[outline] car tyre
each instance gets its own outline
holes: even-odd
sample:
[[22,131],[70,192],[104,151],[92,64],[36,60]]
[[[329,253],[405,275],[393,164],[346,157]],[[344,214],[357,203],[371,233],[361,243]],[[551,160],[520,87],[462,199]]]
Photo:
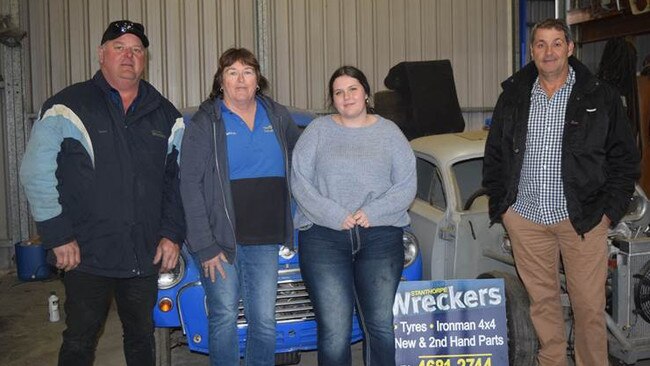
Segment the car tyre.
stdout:
[[275,354],[275,365],[292,365],[297,364],[301,361],[301,356],[299,352],[289,352],[287,353],[279,353]]
[[519,278],[512,274],[498,271],[492,271],[479,275],[478,279],[495,278],[502,278],[504,281],[506,296],[506,310],[508,341],[509,364],[513,366],[528,365],[532,365],[536,364],[536,357],[539,345],[538,340],[530,317],[529,304],[529,297],[524,287]]
[[154,335],[155,340],[156,358],[156,366],[171,366],[171,328],[155,328]]

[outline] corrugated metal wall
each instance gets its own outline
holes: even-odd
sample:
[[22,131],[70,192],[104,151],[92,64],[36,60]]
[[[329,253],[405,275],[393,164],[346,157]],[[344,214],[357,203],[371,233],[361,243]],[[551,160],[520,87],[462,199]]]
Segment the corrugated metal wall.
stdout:
[[[492,108],[499,93],[499,82],[511,73],[512,47],[512,31],[511,0],[168,0],[27,0],[33,88],[33,109],[35,113],[46,98],[69,84],[89,78],[97,68],[96,49],[104,27],[111,20],[127,18],[145,23],[151,43],[148,79],[180,108],[197,104],[208,95],[219,54],[228,47],[236,45],[256,50],[259,37],[267,39],[268,62],[264,65],[272,87],[271,92],[279,102],[320,111],[325,107],[326,84],[331,72],[342,64],[356,64],[367,74],[374,90],[384,89],[383,80],[391,66],[403,60],[452,59],[460,105],[466,108]],[[265,3],[269,12],[264,13],[266,29],[257,29],[257,11],[259,3]],[[478,124],[482,123],[483,113],[478,113]],[[468,120],[468,127],[472,128],[473,122]]]
[[33,84],[33,108],[36,112],[46,98],[69,84],[87,79],[97,70],[97,48],[106,25],[109,21],[126,18],[143,23],[150,41],[147,79],[179,107],[198,104],[210,88],[218,57],[221,51],[234,45],[255,49],[255,0],[249,0],[28,0],[29,23],[29,35],[31,39],[31,69]]
[[0,161],[0,270],[12,267],[13,243],[26,237],[28,233],[27,214],[27,204],[18,184],[17,167],[24,148],[24,98],[28,93],[24,93],[24,85],[28,84],[25,78],[24,69],[25,52],[22,46],[24,40],[20,35],[22,20],[20,16],[20,2],[16,0],[1,0],[0,5],[0,12],[3,16],[3,28],[2,43],[0,47],[0,77],[2,81],[0,104],[1,115],[0,120],[0,150],[2,154]]
[[[469,0],[314,0],[310,1],[290,0],[273,0],[272,4],[270,37],[273,41],[270,54],[272,64],[270,77],[273,82],[275,95],[283,102],[315,109],[323,108],[326,101],[326,84],[332,71],[342,64],[358,65],[369,77],[372,87],[376,90],[384,89],[383,80],[391,66],[401,61],[448,59],[452,61],[459,101],[462,107],[478,108],[493,107],[499,92],[499,82],[510,74],[512,54],[511,33],[511,3],[506,0],[481,1]],[[474,125],[473,121],[468,121],[468,126]],[[478,124],[482,124],[482,113]]]
[[[5,142],[6,136],[5,127],[6,123],[4,109],[5,111],[5,90],[4,81],[2,81],[0,87],[0,111],[3,111],[0,114],[0,152],[2,153],[2,157],[0,157],[0,175],[6,178],[9,178],[9,171],[7,167],[7,161],[8,153]],[[0,216],[0,243],[10,239],[9,226],[9,214]],[[9,192],[7,179],[0,179],[0,208],[8,208],[9,206],[8,192]],[[0,52],[0,65],[2,65],[4,61],[3,53]],[[5,213],[9,213],[6,209]]]

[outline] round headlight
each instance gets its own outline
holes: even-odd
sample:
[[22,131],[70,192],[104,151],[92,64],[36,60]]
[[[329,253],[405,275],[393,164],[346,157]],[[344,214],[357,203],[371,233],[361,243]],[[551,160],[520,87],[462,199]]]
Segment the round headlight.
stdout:
[[405,268],[411,265],[416,259],[418,255],[419,249],[418,241],[414,234],[409,231],[405,230],[403,234],[403,243],[405,256],[404,261],[404,266]]
[[181,255],[178,260],[177,264],[172,270],[168,272],[160,273],[158,279],[158,288],[162,290],[170,288],[176,286],[180,282],[184,275],[185,271],[185,258]]

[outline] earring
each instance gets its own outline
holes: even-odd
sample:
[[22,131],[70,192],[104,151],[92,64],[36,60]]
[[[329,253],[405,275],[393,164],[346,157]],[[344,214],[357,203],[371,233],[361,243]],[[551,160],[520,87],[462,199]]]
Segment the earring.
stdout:
[[256,86],[256,91],[260,91],[260,89],[261,89],[259,85]]
[[223,87],[220,87],[219,90],[219,92],[223,93]]

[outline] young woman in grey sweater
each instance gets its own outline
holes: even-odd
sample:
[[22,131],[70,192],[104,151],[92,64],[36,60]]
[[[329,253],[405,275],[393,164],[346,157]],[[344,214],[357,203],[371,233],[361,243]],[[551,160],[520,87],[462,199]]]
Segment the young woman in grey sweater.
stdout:
[[410,222],[407,211],[416,193],[415,157],[406,138],[394,123],[377,115],[369,114],[368,99],[370,88],[365,76],[358,68],[343,66],[334,72],[329,82],[330,101],[338,113],[316,119],[303,132],[294,150],[291,183],[292,191],[298,206],[294,223],[300,230],[300,267],[315,310],[318,327],[318,353],[319,365],[351,365],[350,338],[353,310],[356,305],[365,335],[364,358],[366,365],[394,365],[395,356],[392,305],[403,267],[402,228]]

